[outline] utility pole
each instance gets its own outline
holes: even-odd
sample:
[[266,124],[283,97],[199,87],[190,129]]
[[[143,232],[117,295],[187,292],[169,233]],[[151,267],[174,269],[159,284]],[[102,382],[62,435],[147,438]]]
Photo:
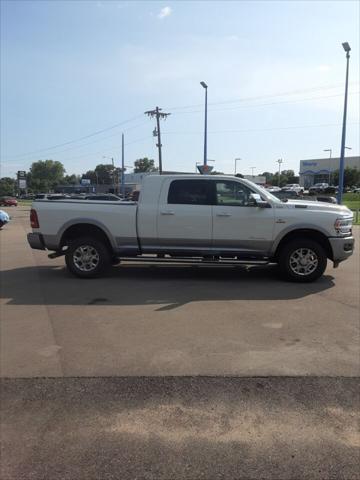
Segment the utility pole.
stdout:
[[279,165],[279,174],[278,181],[278,185],[280,188],[280,183],[281,169],[281,165],[283,162],[283,161],[281,158],[277,160],[277,161]]
[[157,134],[158,139],[158,143],[155,145],[158,147],[159,161],[159,170],[160,176],[162,173],[162,150],[160,126],[160,119],[165,119],[171,114],[169,113],[165,113],[161,111],[162,109],[156,106],[155,110],[152,110],[144,112],[147,115],[151,118],[156,117],[156,124],[157,122],[156,133],[154,130],[154,134]]
[[116,194],[115,179],[115,173],[116,175],[115,169],[113,156],[111,159],[112,163],[113,171],[112,169],[113,173],[112,177],[113,181],[113,193]]
[[122,133],[122,159],[121,178],[121,191],[123,199],[125,199],[125,173],[124,154],[124,133]]

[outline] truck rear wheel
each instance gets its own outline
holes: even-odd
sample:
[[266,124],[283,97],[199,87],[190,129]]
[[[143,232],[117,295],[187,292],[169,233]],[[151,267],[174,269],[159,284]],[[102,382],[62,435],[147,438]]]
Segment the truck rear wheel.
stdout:
[[91,278],[99,276],[106,271],[106,270],[110,265],[110,254],[105,244],[99,240],[89,237],[81,237],[83,238],[74,239],[70,244],[65,255],[65,259],[67,267],[72,274],[81,278]]
[[291,281],[305,283],[314,281],[321,277],[325,270],[327,265],[327,257],[325,251],[319,243],[313,240],[304,238],[299,238],[284,245],[279,254],[278,261],[281,273],[286,279]]

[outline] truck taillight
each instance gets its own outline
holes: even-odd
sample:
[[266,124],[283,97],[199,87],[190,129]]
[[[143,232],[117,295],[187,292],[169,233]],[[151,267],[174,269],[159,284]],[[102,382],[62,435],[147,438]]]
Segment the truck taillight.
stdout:
[[30,223],[32,228],[39,228],[39,222],[36,210],[32,209],[31,208],[30,215]]

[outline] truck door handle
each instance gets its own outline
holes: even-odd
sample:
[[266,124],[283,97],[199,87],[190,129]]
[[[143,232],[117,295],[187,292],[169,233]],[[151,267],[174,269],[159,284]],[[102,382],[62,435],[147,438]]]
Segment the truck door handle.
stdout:
[[165,210],[160,212],[162,216],[163,215],[175,215],[175,212],[171,210]]
[[217,216],[222,217],[230,217],[231,215],[230,213],[222,212],[220,213],[218,213]]

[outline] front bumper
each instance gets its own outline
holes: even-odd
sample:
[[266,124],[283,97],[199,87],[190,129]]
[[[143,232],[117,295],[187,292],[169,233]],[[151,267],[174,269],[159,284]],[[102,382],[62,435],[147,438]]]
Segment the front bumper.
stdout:
[[350,236],[351,237],[336,237],[328,238],[332,249],[334,265],[338,266],[337,265],[338,263],[343,261],[350,257],[353,254],[355,241],[354,237]]
[[30,233],[27,235],[27,239],[29,244],[31,248],[41,250],[45,250],[45,246],[43,237],[41,234],[37,233]]

